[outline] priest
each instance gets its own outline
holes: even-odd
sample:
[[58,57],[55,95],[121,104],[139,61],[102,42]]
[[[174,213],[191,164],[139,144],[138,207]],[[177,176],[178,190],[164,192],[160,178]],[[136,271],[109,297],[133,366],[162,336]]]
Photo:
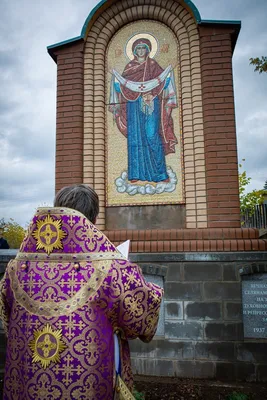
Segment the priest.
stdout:
[[155,333],[157,325],[163,290],[156,285],[146,282],[139,267],[125,258],[96,226],[98,211],[98,197],[94,190],[85,185],[74,185],[63,189],[56,195],[54,207],[37,209],[16,258],[9,263],[0,288],[0,314],[7,337],[7,347],[4,384],[4,400],[87,399],[112,400],[114,393],[115,380],[114,363],[114,331],[119,335],[121,346],[121,377],[131,390],[133,384],[128,340],[138,338],[145,342],[149,342]]

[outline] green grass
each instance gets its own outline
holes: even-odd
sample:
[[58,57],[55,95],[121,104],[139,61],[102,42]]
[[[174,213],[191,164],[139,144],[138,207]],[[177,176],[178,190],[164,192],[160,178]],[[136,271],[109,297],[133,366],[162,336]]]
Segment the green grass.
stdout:
[[134,387],[133,393],[133,397],[134,396],[136,400],[145,400],[145,397],[143,393],[142,392],[138,392]]
[[248,395],[242,393],[234,392],[233,393],[228,395],[226,399],[227,400],[249,400],[249,399]]

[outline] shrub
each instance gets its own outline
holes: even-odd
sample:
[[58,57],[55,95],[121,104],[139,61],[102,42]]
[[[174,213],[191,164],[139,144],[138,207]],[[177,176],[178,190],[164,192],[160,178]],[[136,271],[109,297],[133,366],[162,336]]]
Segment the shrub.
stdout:
[[18,249],[20,246],[23,239],[25,235],[25,229],[18,224],[18,223],[13,220],[15,219],[10,219],[6,222],[3,218],[0,221],[0,228],[1,228],[3,232],[3,236],[7,241],[11,249]]
[[226,400],[249,400],[249,399],[248,395],[238,392],[233,392],[233,393],[227,396]]

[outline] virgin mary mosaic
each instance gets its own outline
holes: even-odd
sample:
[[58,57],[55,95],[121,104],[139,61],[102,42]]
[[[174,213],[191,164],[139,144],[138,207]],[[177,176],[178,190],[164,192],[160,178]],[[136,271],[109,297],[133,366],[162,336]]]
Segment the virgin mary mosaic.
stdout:
[[[120,31],[113,39],[108,51],[107,61],[109,74],[107,92],[108,102],[107,117],[108,121],[107,142],[108,157],[107,170],[107,205],[182,203],[182,173],[181,136],[178,83],[179,81],[177,43],[171,31],[163,25],[154,23],[150,21],[143,21],[128,26]],[[146,25],[146,31],[141,29],[136,33],[137,24],[142,28]],[[152,28],[147,32],[148,24]]]

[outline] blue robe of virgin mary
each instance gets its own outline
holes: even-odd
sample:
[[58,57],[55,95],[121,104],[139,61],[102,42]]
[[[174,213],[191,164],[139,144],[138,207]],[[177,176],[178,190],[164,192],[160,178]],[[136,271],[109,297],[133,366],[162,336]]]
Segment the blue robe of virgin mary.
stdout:
[[128,180],[136,180],[157,182],[166,180],[168,177],[162,140],[159,132],[161,120],[161,106],[158,96],[148,105],[144,101],[142,95],[135,101],[127,101],[127,108],[128,134],[127,136],[128,146]]
[[[127,133],[128,155],[128,181],[141,181],[158,182],[168,180],[162,131],[164,131],[162,120],[163,99],[165,108],[169,107],[173,108],[177,105],[173,72],[168,74],[166,73],[164,79],[157,84],[162,88],[153,97],[153,90],[150,91],[150,100],[146,95],[147,92],[142,92],[142,87],[153,81],[143,82],[140,86],[140,91],[138,94],[136,87],[140,82],[130,82],[133,88],[135,93],[132,97],[127,95],[126,90],[131,93],[131,88],[124,87],[122,82],[116,81],[114,76],[111,86],[110,110],[114,114],[119,129],[125,134],[123,130],[124,124],[122,118],[125,112],[127,128]],[[123,80],[124,78],[114,71],[117,78]],[[158,89],[154,84],[154,90]],[[125,81],[127,86],[129,81]],[[123,113],[123,106],[125,111]]]

